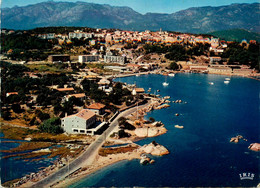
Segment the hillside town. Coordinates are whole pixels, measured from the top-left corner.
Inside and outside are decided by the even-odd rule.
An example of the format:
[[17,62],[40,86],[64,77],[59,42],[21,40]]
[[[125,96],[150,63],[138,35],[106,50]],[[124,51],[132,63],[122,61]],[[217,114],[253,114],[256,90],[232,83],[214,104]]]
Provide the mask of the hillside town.
[[[156,32],[148,31],[143,32],[99,29],[92,29],[87,28],[80,30],[76,30],[62,34],[56,33],[31,33],[30,36],[39,38],[48,41],[56,41],[52,46],[51,54],[47,58],[37,62],[32,57],[26,58],[14,57],[14,49],[7,49],[5,56],[0,57],[3,59],[10,59],[12,60],[25,59],[19,63],[59,63],[59,62],[71,64],[76,63],[99,63],[103,64],[103,68],[108,72],[108,70],[117,71],[121,73],[131,73],[148,71],[167,67],[168,64],[173,62],[178,64],[179,68],[177,69],[185,72],[198,72],[218,74],[230,74],[248,76],[254,75],[259,69],[257,63],[248,61],[239,62],[241,58],[233,58],[238,54],[230,54],[230,46],[239,45],[245,49],[252,48],[257,48],[257,42],[253,40],[248,41],[244,40],[239,43],[235,43],[232,41],[225,41],[212,36],[175,33],[160,30]],[[172,46],[178,46],[180,50],[186,50],[186,57],[177,57],[171,56],[170,49],[163,49]],[[2,34],[9,35],[14,35],[15,31],[1,30]],[[246,54],[244,58],[249,58]],[[21,32],[15,35],[22,34]],[[152,48],[150,46],[157,46]],[[111,63],[116,65],[110,65]]]

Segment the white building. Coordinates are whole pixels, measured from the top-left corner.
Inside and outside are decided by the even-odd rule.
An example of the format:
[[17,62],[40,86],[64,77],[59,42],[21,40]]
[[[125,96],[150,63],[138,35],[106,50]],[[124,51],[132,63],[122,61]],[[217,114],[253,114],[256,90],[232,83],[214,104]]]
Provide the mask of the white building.
[[95,62],[99,61],[99,56],[97,55],[80,55],[79,57],[78,55],[78,60],[80,63],[89,62]]
[[86,134],[89,127],[90,127],[95,124],[96,120],[96,114],[90,110],[84,109],[82,110],[76,114],[75,114],[62,118],[61,122],[61,126],[67,134]]

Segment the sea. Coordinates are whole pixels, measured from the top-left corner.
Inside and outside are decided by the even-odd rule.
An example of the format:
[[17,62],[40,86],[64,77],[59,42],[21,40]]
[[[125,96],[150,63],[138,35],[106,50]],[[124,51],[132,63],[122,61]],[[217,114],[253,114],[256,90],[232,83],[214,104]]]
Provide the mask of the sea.
[[[259,103],[260,93],[260,82],[252,79],[232,76],[228,85],[224,83],[226,76],[205,74],[178,73],[173,77],[153,74],[120,78],[114,80],[135,85],[146,90],[151,89],[150,93],[162,96],[170,96],[169,101],[182,100],[182,103],[171,103],[169,108],[149,112],[145,118],[153,117],[158,121],[162,121],[167,129],[167,133],[158,137],[148,138],[135,143],[142,145],[150,143],[154,141],[166,147],[171,153],[160,157],[150,156],[156,163],[149,165],[141,165],[139,160],[125,160],[104,168],[96,172],[69,186],[70,188],[89,187],[199,187],[255,187],[260,183],[259,179],[260,157],[259,152],[249,150],[248,147],[251,143],[259,143],[260,107]],[[248,141],[242,140],[237,143],[230,143],[230,138],[241,134]],[[174,127],[175,125],[185,126],[182,130]],[[161,84],[166,81],[170,84],[166,87]],[[176,112],[181,115],[175,116]]]
[[[29,160],[25,159],[19,159],[19,157],[15,157],[5,158],[3,157],[8,156],[13,154],[28,153],[32,151],[26,151],[24,152],[18,152],[10,153],[0,152],[0,157],[1,157],[0,161],[1,169],[1,175],[0,177],[1,183],[5,183],[5,182],[20,178],[27,175],[31,173],[35,173],[41,170],[46,167],[52,165],[54,161],[58,159],[58,157],[48,158],[48,156],[44,156],[31,158]],[[1,150],[10,150],[10,149],[18,147],[20,144],[20,142],[28,142],[21,140],[5,139],[3,133],[0,133],[0,146]],[[34,159],[41,159],[37,161],[31,161]]]

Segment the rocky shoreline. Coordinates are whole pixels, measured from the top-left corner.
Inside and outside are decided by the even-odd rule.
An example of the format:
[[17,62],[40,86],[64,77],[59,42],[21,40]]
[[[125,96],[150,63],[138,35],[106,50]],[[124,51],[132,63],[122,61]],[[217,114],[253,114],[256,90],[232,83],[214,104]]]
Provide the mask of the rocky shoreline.
[[[154,142],[147,145],[142,146],[137,145],[138,148],[133,151],[125,153],[113,154],[106,156],[102,156],[98,155],[94,161],[94,163],[89,166],[83,167],[76,172],[72,173],[69,177],[51,186],[54,187],[62,187],[70,185],[72,183],[77,181],[98,170],[123,160],[142,159],[143,154],[148,154],[162,156],[170,153],[165,147]],[[151,98],[151,103],[147,106],[130,115],[129,119],[135,120],[133,123],[136,123],[136,118],[137,112],[139,116],[138,123],[139,121],[139,126],[133,131],[126,131],[131,134],[131,138],[115,139],[109,138],[108,142],[109,141],[113,141],[110,145],[118,143],[130,143],[134,145],[133,142],[144,139],[148,137],[155,137],[166,133],[168,131],[161,122],[145,123],[145,120],[143,118],[148,112],[152,110],[166,108],[170,106],[165,99]],[[62,167],[67,165],[75,159],[69,158],[62,158],[58,160],[52,165],[36,173],[32,173],[25,176],[11,186],[12,187],[31,187],[34,183],[58,170]],[[153,159],[151,163],[155,162]]]

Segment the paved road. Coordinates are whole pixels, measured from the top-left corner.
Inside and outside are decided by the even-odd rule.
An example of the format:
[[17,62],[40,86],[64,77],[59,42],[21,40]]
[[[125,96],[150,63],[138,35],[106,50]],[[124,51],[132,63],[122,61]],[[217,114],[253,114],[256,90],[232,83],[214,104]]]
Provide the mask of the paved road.
[[92,164],[93,160],[94,161],[95,157],[98,153],[99,148],[103,145],[106,139],[112,132],[117,125],[117,120],[121,117],[127,116],[136,111],[137,108],[142,108],[150,104],[150,100],[148,103],[141,106],[132,108],[122,112],[111,122],[109,128],[104,131],[102,135],[101,135],[91,144],[89,146],[80,156],[68,165],[63,167],[56,172],[39,181],[35,183],[32,187],[37,188],[44,187],[48,187],[59,181],[63,179],[73,172],[77,170],[81,167]]

